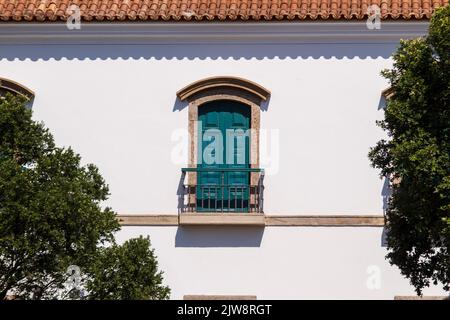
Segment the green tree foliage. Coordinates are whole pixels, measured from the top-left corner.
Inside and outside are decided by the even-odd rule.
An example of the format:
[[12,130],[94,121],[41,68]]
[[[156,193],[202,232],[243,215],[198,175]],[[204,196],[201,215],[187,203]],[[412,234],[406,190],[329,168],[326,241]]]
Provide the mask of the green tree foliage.
[[154,252],[150,248],[150,238],[138,237],[140,238],[130,239],[120,246],[115,244],[111,246],[102,249],[97,260],[91,267],[89,273],[90,278],[87,282],[87,288],[90,293],[89,299],[114,300],[168,299],[170,292],[169,288],[162,285],[162,273],[158,271],[158,264],[154,256]]
[[[69,265],[77,265],[92,280],[88,270],[95,266],[93,275],[98,276],[100,263],[108,261],[108,254],[112,255],[111,259],[117,258],[116,250],[131,250],[134,244],[140,251],[134,254],[135,267],[148,277],[144,280],[162,281],[158,273],[154,278],[149,277],[150,268],[156,267],[152,251],[144,251],[142,240],[134,240],[123,247],[114,245],[114,232],[120,228],[114,213],[110,208],[102,208],[101,202],[107,199],[108,188],[96,167],[91,164],[82,166],[78,155],[70,148],[59,148],[55,146],[52,135],[43,125],[32,120],[32,111],[25,106],[26,101],[22,97],[7,94],[0,97],[0,299],[4,299],[9,292],[19,298],[28,299],[42,299],[60,297],[66,288],[65,284],[69,275],[66,271]],[[151,281],[143,283],[137,276],[135,285],[149,286],[150,290],[156,287]],[[101,285],[99,279],[93,279],[93,289]],[[162,293],[154,297],[167,297],[167,288]],[[113,278],[119,289],[120,276]],[[149,298],[150,294],[142,288],[145,293],[142,297]],[[124,278],[127,286],[131,286],[129,278]],[[117,297],[126,297],[118,289]],[[112,243],[111,249],[100,249]],[[140,296],[136,294],[128,297],[136,298]],[[110,281],[103,276],[103,281]],[[95,292],[95,297],[102,297]],[[125,275],[124,271],[118,274]]]
[[392,70],[385,70],[382,74],[390,81],[393,94],[387,104],[384,120],[377,123],[387,133],[389,138],[381,141],[370,151],[369,156],[373,166],[380,169],[382,176],[389,177],[392,185],[392,194],[386,216],[388,229],[387,240],[389,251],[387,257],[391,264],[398,266],[403,274],[408,278],[418,293],[431,284],[443,284],[445,290],[449,291],[450,275],[450,227],[450,103],[450,6],[437,10],[431,20],[428,37],[400,42],[402,43],[393,57],[394,65]]

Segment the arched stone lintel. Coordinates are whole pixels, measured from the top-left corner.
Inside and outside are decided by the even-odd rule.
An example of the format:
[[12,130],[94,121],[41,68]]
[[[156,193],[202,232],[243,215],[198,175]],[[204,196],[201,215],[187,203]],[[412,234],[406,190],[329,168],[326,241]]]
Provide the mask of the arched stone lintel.
[[177,92],[177,95],[181,101],[186,100],[199,93],[205,92],[213,90],[230,89],[235,89],[249,94],[261,101],[266,101],[270,96],[270,91],[260,85],[256,83],[239,77],[220,76],[218,77],[211,77],[200,80],[193,83],[183,88]]
[[16,82],[15,81],[0,77],[0,89],[4,89],[23,96],[28,100],[32,100],[34,97],[34,92],[28,88]]

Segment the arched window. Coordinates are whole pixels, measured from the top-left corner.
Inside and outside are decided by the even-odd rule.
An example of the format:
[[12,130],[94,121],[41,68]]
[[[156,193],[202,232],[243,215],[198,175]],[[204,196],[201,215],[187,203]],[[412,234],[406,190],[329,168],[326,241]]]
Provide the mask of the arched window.
[[21,95],[25,97],[29,100],[33,99],[34,95],[34,92],[22,85],[14,81],[0,77],[0,95],[5,93],[8,92]]
[[15,95],[20,95],[26,98],[27,102],[27,106],[31,107],[34,97],[34,92],[29,89],[26,87],[14,81],[0,77],[0,96],[4,96],[7,92],[11,93]]
[[178,99],[189,102],[188,126],[190,139],[189,146],[189,168],[185,168],[183,172],[188,172],[188,182],[186,188],[186,202],[181,211],[198,212],[253,212],[262,213],[262,187],[263,171],[259,167],[259,151],[260,115],[262,104],[270,98],[270,91],[255,83],[238,77],[213,77],[194,82],[177,92]]

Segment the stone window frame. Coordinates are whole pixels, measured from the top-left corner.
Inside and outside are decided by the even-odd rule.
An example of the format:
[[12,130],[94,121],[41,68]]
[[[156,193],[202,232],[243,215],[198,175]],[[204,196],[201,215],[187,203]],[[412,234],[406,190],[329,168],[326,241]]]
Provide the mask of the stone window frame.
[[[259,168],[260,163],[259,158],[260,150],[260,115],[263,103],[267,103],[272,93],[262,86],[252,81],[243,78],[230,76],[219,76],[202,79],[192,83],[179,90],[176,94],[179,99],[188,103],[188,129],[189,137],[188,168],[197,168],[197,162],[198,136],[197,132],[198,110],[203,104],[214,101],[223,100],[237,101],[249,107],[251,111],[250,128],[252,132],[250,144],[250,168]],[[191,171],[188,175],[188,184],[195,186],[197,183],[197,174]],[[257,184],[259,177],[259,172],[252,172],[250,175],[250,184]]]

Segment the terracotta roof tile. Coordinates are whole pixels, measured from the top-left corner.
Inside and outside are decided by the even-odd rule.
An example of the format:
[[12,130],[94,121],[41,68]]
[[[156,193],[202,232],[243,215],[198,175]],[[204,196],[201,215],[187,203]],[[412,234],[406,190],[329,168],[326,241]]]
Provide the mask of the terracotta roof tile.
[[382,19],[428,19],[436,8],[447,5],[450,0],[0,0],[0,20],[7,21],[49,21],[66,20],[69,14],[68,8],[75,3],[80,9],[83,21],[91,21],[116,20],[120,21],[149,20],[177,21],[202,20],[265,20],[344,19],[365,19],[367,15],[367,10],[373,3],[380,7]]

